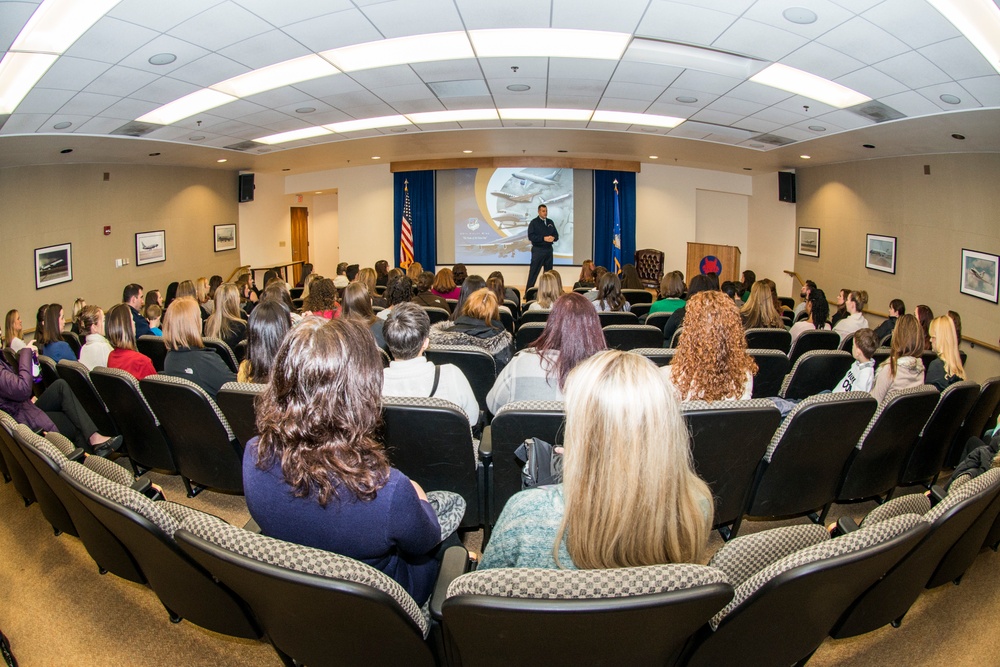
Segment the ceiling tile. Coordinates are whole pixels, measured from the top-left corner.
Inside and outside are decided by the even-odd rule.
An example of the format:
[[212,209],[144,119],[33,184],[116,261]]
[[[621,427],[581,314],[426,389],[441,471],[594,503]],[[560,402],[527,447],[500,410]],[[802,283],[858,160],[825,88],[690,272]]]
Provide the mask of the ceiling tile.
[[700,104],[688,105],[677,103],[672,103],[665,101],[658,101],[649,106],[645,111],[645,113],[685,118],[690,117],[700,110]]
[[887,0],[864,13],[863,17],[893,35],[913,48],[919,48],[934,43],[956,37],[961,34],[948,20],[928,3],[909,0]]
[[775,62],[802,46],[808,41],[805,37],[751,20],[742,18],[736,22],[712,43],[712,47]]
[[797,8],[804,8],[812,11],[817,15],[817,20],[810,24],[795,24],[784,17],[783,13],[791,4],[786,0],[758,0],[743,14],[745,18],[806,37],[813,39],[853,17],[853,13],[826,0],[796,0],[793,6]]
[[835,4],[844,8],[856,14],[860,14],[883,1],[884,0],[832,0]]
[[741,15],[747,12],[750,8],[757,0],[677,0],[677,4],[707,8],[734,15]]
[[601,98],[599,95],[595,96],[573,95],[568,94],[564,95],[553,94],[551,90],[547,98],[548,105],[554,108],[593,109],[599,104]]
[[[545,94],[547,90],[547,80],[543,78],[502,77],[490,79],[487,83],[490,91],[495,95],[503,95],[512,96]],[[577,82],[579,87],[567,85],[558,92],[569,93],[575,90],[599,94],[603,92],[603,86],[598,90],[593,86],[587,87],[585,82]],[[529,91],[516,92],[507,90],[508,85],[526,85],[530,87]]]
[[691,125],[684,123],[668,132],[669,136],[693,139],[702,140],[710,134],[703,126]]
[[66,51],[65,55],[110,63],[116,63],[143,45],[157,37],[159,33],[149,29],[105,16],[99,20]]
[[270,30],[272,26],[236,4],[228,1],[217,5],[171,29],[168,33],[179,38],[193,42],[209,50],[215,51]]
[[551,58],[549,65],[549,77],[558,78],[600,79],[609,80],[615,72],[617,61],[590,59],[562,58]]
[[483,73],[476,59],[463,59],[451,61],[419,63],[409,65],[423,81],[428,82],[469,79],[481,77]]
[[309,115],[309,124],[315,126],[324,125],[352,120],[353,118],[341,111],[336,109],[331,109],[326,111],[314,113]]
[[164,126],[144,136],[145,138],[169,141],[179,141],[186,140],[194,134],[189,129],[173,126]]
[[792,125],[781,128],[774,133],[792,140],[796,142],[812,140],[816,138],[816,133]]
[[867,67],[860,70],[855,71],[837,79],[836,82],[872,98],[879,99],[885,96],[897,93],[907,89],[905,85],[873,67]]
[[209,54],[173,71],[170,76],[175,79],[183,80],[201,87],[206,87],[250,71],[247,67],[215,53]]
[[157,103],[133,99],[122,99],[102,111],[100,115],[104,117],[122,120],[133,120],[140,117],[159,106]]
[[[835,125],[827,120],[822,120],[815,118],[787,127],[794,128],[804,133],[809,138],[819,138],[835,134],[845,129]],[[821,127],[827,128],[824,130],[818,131],[810,129],[810,126]],[[787,130],[783,127],[782,132]]]
[[332,75],[334,76],[325,77],[295,84],[295,88],[308,94],[317,99],[335,95],[366,90],[361,85],[346,75]]
[[50,88],[72,90],[79,90],[89,84],[109,68],[109,64],[90,60],[65,56],[58,59],[39,81],[36,86],[40,88]]
[[102,116],[92,118],[87,121],[76,130],[76,133],[83,134],[97,134],[95,135],[109,134],[129,121],[121,118],[108,117],[102,114]]
[[532,91],[523,93],[497,92],[490,98],[462,98],[469,101],[463,105],[455,105],[456,99],[452,98],[443,101],[449,109],[465,108],[469,109],[480,108],[487,108],[495,105],[498,109],[509,108],[542,108],[547,106],[547,98],[544,91],[539,92],[533,89]]
[[[547,78],[549,69],[549,58],[482,58],[479,62],[483,72],[488,79],[514,76],[521,77]],[[513,72],[512,67],[517,67],[517,73]]]
[[[845,110],[837,110],[813,119],[816,124],[829,127],[835,125],[846,130],[855,129],[870,126],[876,124],[872,120],[852,112]],[[905,114],[905,112],[894,105],[884,100],[882,101]]]
[[683,68],[655,64],[630,61],[621,61],[614,73],[612,80],[633,83],[648,83],[652,81],[668,86],[683,72]]
[[354,119],[363,119],[395,115],[397,112],[390,106],[378,100],[376,103],[370,104],[339,108]]
[[[766,105],[745,100],[729,97],[721,97],[710,101],[705,107],[714,110],[737,114],[744,116],[751,115],[763,109]],[[669,89],[667,94],[673,93]],[[699,103],[701,102],[701,98],[699,98]]]
[[123,97],[127,96],[158,78],[156,75],[144,71],[118,66],[113,66],[82,89],[88,92],[98,93]]
[[880,101],[903,114],[910,117],[940,113],[940,108],[925,97],[917,92],[907,90],[907,91],[881,99]]
[[612,82],[608,86],[605,92],[605,97],[621,98],[649,103],[658,99],[665,89],[661,86],[655,85],[647,85],[632,83],[620,83]]
[[880,28],[868,21],[857,17],[844,23],[818,38],[817,41],[863,62],[870,64],[889,58],[909,50],[907,45]]
[[454,122],[449,122],[447,123],[436,123],[416,124],[415,127],[423,131],[446,131],[463,129],[461,124]]
[[253,69],[257,69],[277,63],[311,54],[312,52],[300,43],[279,30],[271,30],[236,43],[221,50],[220,54]]
[[210,114],[227,119],[240,119],[264,111],[266,108],[243,99],[240,99],[233,102],[211,109]]
[[597,3],[589,7],[581,7],[580,0],[555,0],[553,4],[552,17],[552,27],[591,30],[598,30],[633,33],[647,8],[650,0],[616,0],[615,2]]
[[1000,76],[994,75],[961,80],[959,83],[967,90],[971,93],[985,106],[1000,107]]
[[[549,80],[547,87],[549,94],[572,95],[595,96],[600,97],[605,91],[609,83],[605,80],[571,79],[557,78]],[[544,88],[546,85],[546,81],[541,81],[539,85]],[[514,80],[501,82],[504,84],[514,83]]]
[[[120,65],[143,70],[159,75],[165,75],[207,55],[209,51],[183,40],[167,35],[161,35],[143,45],[120,61]],[[150,57],[165,53],[173,54],[177,59],[166,65],[154,65],[148,62]]]
[[313,19],[330,13],[352,8],[352,3],[348,0],[297,0],[293,2],[276,2],[272,0],[233,0],[239,5],[271,24],[279,27],[293,23]]
[[190,83],[167,77],[160,77],[132,94],[130,98],[156,103],[162,105],[196,91],[199,87]]
[[649,102],[645,101],[622,98],[617,98],[604,95],[597,109],[620,111],[635,113],[643,113],[649,108]]
[[337,109],[344,111],[349,108],[361,106],[379,104],[381,101],[372,93],[363,89],[321,97],[321,101]]
[[307,127],[312,127],[312,123],[298,117],[290,117],[289,115],[269,109],[265,109],[255,113],[238,118],[241,122],[256,126],[269,128],[278,132]]
[[0,134],[5,135],[28,133],[34,133],[47,122],[51,114],[43,113],[16,113],[9,116],[0,129]]
[[441,101],[434,97],[427,98],[414,98],[396,101],[392,101],[391,104],[397,113],[404,114],[438,111],[444,110],[445,108]]
[[773,105],[773,108],[780,109],[808,117],[814,117],[835,110],[835,107],[830,106],[809,98],[797,95],[793,95]]
[[32,4],[19,2],[1,2],[0,7],[0,53],[8,50],[10,46],[37,7],[37,3]]
[[71,99],[78,93],[70,90],[40,89],[36,87],[28,93],[18,106],[14,115],[23,114],[43,114],[47,117],[57,112]]
[[456,0],[455,3],[461,13],[464,26],[469,30],[491,28],[512,28],[516,27],[533,28],[550,28],[551,0],[506,0],[502,2],[485,2],[481,0]]
[[865,64],[837,50],[816,42],[810,42],[781,59],[782,64],[797,68],[828,79],[833,80],[850,72],[863,68]]
[[496,121],[468,121],[460,123],[461,127],[464,129],[486,129],[503,128],[503,123],[497,119]]
[[[69,134],[80,131],[81,126],[86,123],[91,119],[90,115],[55,114],[39,127],[38,131],[42,132],[60,134]],[[57,124],[67,122],[71,123],[70,128],[61,129],[57,129],[53,126]]]
[[465,29],[453,0],[390,0],[390,1],[364,7],[362,11],[385,38],[391,38],[419,34],[461,30]]
[[776,131],[785,125],[784,123],[770,121],[756,117],[748,117],[741,120],[739,126],[740,128],[760,133],[768,133]]
[[736,125],[745,116],[740,114],[734,114],[706,109],[703,109],[690,116],[690,119],[710,123],[722,125]]
[[[971,93],[955,82],[945,83],[922,88],[917,91],[937,106],[944,111],[951,111],[963,109],[973,109],[983,107],[980,103]],[[950,104],[940,99],[941,95],[948,95],[956,97],[961,101],[957,104]]]
[[778,123],[783,126],[790,125],[803,121],[806,117],[799,113],[795,113],[774,107],[764,109],[749,117],[752,119],[757,119],[769,122]]
[[885,60],[873,67],[911,88],[918,88],[951,81],[950,77],[918,52],[910,51],[895,57]]
[[316,107],[317,102],[312,96],[293,86],[283,86],[283,87],[263,92],[244,98],[246,100],[265,107],[280,109],[284,107],[295,108],[306,106]]
[[348,45],[378,40],[384,38],[358,8],[343,11],[324,15],[317,18],[298,22],[284,27],[284,31],[311,49],[318,52]]
[[650,5],[635,32],[638,36],[703,45],[711,44],[736,20],[733,15],[711,9],[662,0],[654,0]]
[[687,69],[675,79],[671,86],[673,87],[719,95],[725,94],[742,84],[743,80],[737,78],[689,69]]
[[387,86],[422,85],[422,81],[409,66],[405,65],[387,67],[353,72],[348,75],[361,85],[371,90]]
[[[379,89],[378,96],[387,102],[394,105],[398,102],[435,99],[434,93],[424,84],[420,84],[401,86],[392,86]],[[485,83],[482,84],[485,92]]]
[[963,37],[958,37],[924,47],[918,51],[954,79],[961,79],[996,74],[996,70],[991,67],[985,57],[981,54]]
[[195,17],[215,5],[221,4],[224,0],[171,0],[167,2],[150,2],[146,0],[125,0],[117,5],[109,12],[108,16],[125,21],[160,32],[165,32],[185,21]]
[[117,96],[105,95],[93,93],[82,92],[77,94],[59,109],[59,113],[63,114],[78,115],[87,115],[94,116],[98,115],[105,109],[121,99]]
[[789,93],[775,88],[750,81],[745,81],[731,90],[728,96],[737,99],[744,100],[768,106],[774,105],[791,96]]

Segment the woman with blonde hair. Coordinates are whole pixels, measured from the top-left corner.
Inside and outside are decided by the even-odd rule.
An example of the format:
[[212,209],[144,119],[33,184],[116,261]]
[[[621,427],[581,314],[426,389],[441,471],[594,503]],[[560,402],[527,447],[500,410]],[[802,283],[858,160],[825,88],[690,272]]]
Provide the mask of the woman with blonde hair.
[[[468,295],[461,307],[460,315],[455,320],[437,323],[431,329],[429,337],[431,345],[459,345],[479,348],[494,356],[498,372],[511,360],[513,339],[500,320],[497,296],[485,286]],[[472,276],[465,281],[471,281]]]
[[537,299],[528,306],[528,311],[550,310],[555,302],[563,293],[560,276],[556,271],[546,271],[541,276],[537,293]]
[[849,292],[845,303],[848,315],[847,317],[841,319],[834,324],[833,331],[839,334],[842,342],[849,335],[863,328],[870,328],[868,321],[863,314],[863,310],[866,306],[868,302],[868,293],[865,291],[855,291]]
[[12,309],[6,313],[4,332],[4,346],[11,348],[14,352],[18,352],[23,348],[27,346],[34,348],[34,343],[25,343],[22,338],[23,334],[23,324],[18,310]]
[[113,348],[105,337],[105,314],[98,306],[85,306],[79,314],[78,318],[81,332],[85,337],[84,343],[81,348],[79,359],[89,370],[99,367],[108,367],[108,358]]
[[407,267],[405,275],[410,278],[411,281],[415,282],[419,276],[423,271],[421,263],[414,261]]
[[216,288],[215,305],[212,313],[204,325],[204,336],[221,339],[235,352],[237,345],[247,337],[247,322],[243,319],[240,304],[240,296],[237,287],[231,283],[225,283]]
[[501,513],[479,568],[518,567],[575,569],[601,569],[702,561],[714,515],[711,491],[694,471],[687,429],[676,394],[662,381],[653,362],[633,353],[609,349],[582,362],[570,372],[566,385],[566,423],[563,483],[526,490],[511,497]]
[[86,335],[86,332],[81,329],[79,319],[80,314],[87,305],[83,298],[77,298],[74,302],[70,324],[70,331],[82,337]]
[[957,333],[953,319],[949,316],[940,316],[932,320],[929,326],[930,337],[933,349],[937,356],[928,366],[924,382],[943,390],[953,383],[966,379],[966,375],[959,351]]
[[357,282],[364,285],[371,300],[371,306],[385,307],[387,304],[384,298],[378,295],[376,290],[377,284],[377,274],[374,268],[367,267],[359,270]]
[[760,328],[784,328],[784,324],[780,314],[775,308],[775,301],[772,289],[764,280],[754,282],[751,287],[749,299],[740,312],[745,329]]
[[215,351],[204,347],[201,334],[202,328],[199,305],[195,299],[188,297],[181,297],[174,300],[168,308],[163,337],[167,352],[164,363],[164,373],[191,381],[198,385],[214,399],[222,385],[236,380],[236,374],[230,370]]
[[211,313],[215,303],[211,303],[210,294],[210,283],[208,278],[204,277],[199,277],[195,282],[195,297],[198,302],[202,312],[202,319],[206,320]]
[[892,337],[890,357],[879,366],[876,372],[875,383],[871,393],[880,404],[890,391],[918,386],[924,383],[924,368],[921,358],[924,348],[924,332],[917,318],[910,314],[904,314],[898,318]]
[[720,291],[708,290],[696,294],[687,301],[683,330],[673,362],[660,370],[683,400],[719,401],[724,400],[748,400],[752,396],[753,376],[757,371],[757,365],[747,351],[746,339],[739,312],[730,298]]
[[[435,295],[445,299],[458,299],[461,289],[455,282],[452,270],[448,267],[444,267],[438,271],[435,277],[430,291]],[[410,278],[416,282],[419,277],[419,274],[417,278]]]

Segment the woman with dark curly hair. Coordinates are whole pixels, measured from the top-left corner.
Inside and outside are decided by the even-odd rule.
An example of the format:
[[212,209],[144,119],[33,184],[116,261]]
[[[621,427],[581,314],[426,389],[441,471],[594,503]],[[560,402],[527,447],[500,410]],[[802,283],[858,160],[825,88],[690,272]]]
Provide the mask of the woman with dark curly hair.
[[828,330],[832,328],[829,322],[829,303],[822,289],[815,288],[810,291],[806,298],[806,312],[808,317],[793,324],[790,330],[792,344],[806,331],[817,329]]
[[434,553],[443,536],[450,535],[464,511],[464,501],[454,494],[432,493],[431,500],[447,506],[452,524],[444,528],[422,488],[391,466],[382,445],[374,437],[381,413],[382,363],[366,326],[353,319],[323,321],[309,317],[289,333],[277,354],[268,386],[257,402],[257,425],[261,435],[248,443],[243,458],[244,489],[249,511],[265,535],[359,559],[393,577],[420,605],[429,598],[439,567]]
[[747,354],[746,340],[739,312],[731,299],[720,291],[710,290],[696,294],[687,301],[683,330],[673,362],[661,370],[683,400],[719,401],[724,400],[746,400],[752,398],[753,376],[758,370],[753,358]]
[[326,278],[311,283],[309,295],[303,303],[303,310],[328,320],[340,316],[340,305],[336,302],[337,290],[333,280]]

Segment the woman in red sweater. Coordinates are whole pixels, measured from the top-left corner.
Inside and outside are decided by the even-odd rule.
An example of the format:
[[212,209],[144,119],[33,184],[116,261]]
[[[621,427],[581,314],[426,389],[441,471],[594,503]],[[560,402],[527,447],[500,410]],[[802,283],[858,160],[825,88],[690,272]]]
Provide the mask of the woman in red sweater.
[[124,370],[140,380],[149,375],[154,375],[156,371],[149,357],[137,351],[135,327],[130,308],[125,304],[119,304],[112,307],[107,313],[105,319],[105,333],[108,340],[114,348],[108,358],[107,367]]

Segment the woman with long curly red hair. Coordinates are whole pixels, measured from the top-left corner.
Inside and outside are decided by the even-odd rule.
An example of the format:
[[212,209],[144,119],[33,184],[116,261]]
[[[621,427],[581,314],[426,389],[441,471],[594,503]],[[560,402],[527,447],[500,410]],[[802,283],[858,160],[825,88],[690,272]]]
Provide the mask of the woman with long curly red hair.
[[758,370],[753,358],[747,352],[747,346],[740,314],[732,300],[719,290],[709,290],[694,295],[687,302],[683,328],[675,357],[669,366],[664,367],[662,371],[683,400],[746,400],[752,398],[753,376]]

